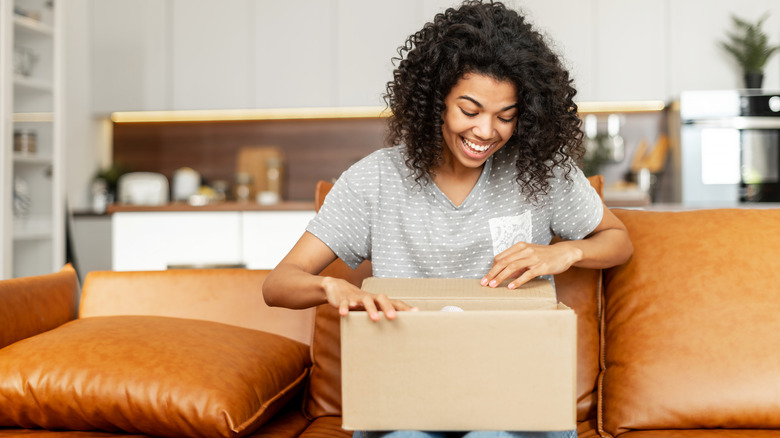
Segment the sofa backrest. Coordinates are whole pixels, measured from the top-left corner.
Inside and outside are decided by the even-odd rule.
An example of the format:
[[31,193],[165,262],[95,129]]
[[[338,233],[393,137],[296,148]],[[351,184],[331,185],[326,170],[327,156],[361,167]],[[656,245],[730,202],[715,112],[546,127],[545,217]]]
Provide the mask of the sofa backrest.
[[58,272],[50,274],[5,280],[0,281],[0,349],[20,340],[55,328],[75,318],[79,291],[77,274],[71,265],[67,265]]
[[614,436],[633,430],[696,429],[779,429],[780,423],[780,297],[780,209],[722,209],[673,212],[614,210],[627,227],[634,247],[632,258],[623,265],[604,271],[603,373],[600,383],[599,429],[603,436]]
[[313,328],[314,309],[296,310],[267,306],[262,295],[262,285],[269,271],[241,269],[183,269],[177,270],[135,272],[91,271],[85,279],[79,313],[79,318],[115,315],[153,315],[208,320],[278,334],[310,345]]
[[[564,273],[555,276],[556,290],[560,301],[574,309],[578,317],[578,369],[577,396],[578,400],[577,413],[578,421],[596,420],[597,382],[599,371],[599,344],[601,271],[573,268]],[[315,321],[315,331],[311,349],[313,366],[304,410],[308,417],[337,416],[341,415],[340,324],[338,313],[329,305],[318,306]],[[362,284],[362,280],[371,275],[371,267],[369,262],[365,262],[353,271],[340,260],[336,260],[322,272],[322,275],[344,278],[356,285]],[[332,187],[331,183],[320,181],[317,186],[314,206],[319,209],[327,193]],[[588,179],[601,197],[603,191],[603,178],[599,175]]]

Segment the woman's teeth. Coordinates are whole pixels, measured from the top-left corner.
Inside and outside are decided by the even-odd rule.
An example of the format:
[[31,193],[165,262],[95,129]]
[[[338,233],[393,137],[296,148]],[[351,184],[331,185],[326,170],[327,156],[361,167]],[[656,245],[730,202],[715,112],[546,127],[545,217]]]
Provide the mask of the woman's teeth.
[[464,143],[467,147],[475,152],[481,153],[486,151],[490,148],[491,144],[488,144],[482,145],[474,143],[463,137],[462,138],[462,139]]

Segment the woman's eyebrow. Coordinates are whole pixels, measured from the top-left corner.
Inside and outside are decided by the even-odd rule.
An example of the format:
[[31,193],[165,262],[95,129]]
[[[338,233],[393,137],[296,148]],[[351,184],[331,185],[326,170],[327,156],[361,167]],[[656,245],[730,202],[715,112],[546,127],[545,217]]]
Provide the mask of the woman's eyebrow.
[[[484,108],[482,104],[473,98],[467,95],[464,95],[457,98],[467,100],[473,103],[480,108]],[[510,105],[502,109],[501,108],[501,112],[509,110],[515,108],[519,108],[519,106],[516,102],[515,104]]]
[[458,99],[462,99],[470,101],[476,105],[480,108],[483,108],[483,105],[479,102],[473,98],[467,95],[463,95],[459,97],[458,98]]

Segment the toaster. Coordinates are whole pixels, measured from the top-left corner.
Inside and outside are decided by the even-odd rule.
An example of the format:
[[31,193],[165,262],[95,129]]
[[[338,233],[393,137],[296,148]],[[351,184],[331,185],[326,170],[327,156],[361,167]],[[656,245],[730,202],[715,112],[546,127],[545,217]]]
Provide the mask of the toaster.
[[169,200],[169,186],[167,178],[163,175],[159,173],[149,172],[130,172],[121,176],[118,181],[118,190],[119,202],[125,204],[155,206],[167,204]]

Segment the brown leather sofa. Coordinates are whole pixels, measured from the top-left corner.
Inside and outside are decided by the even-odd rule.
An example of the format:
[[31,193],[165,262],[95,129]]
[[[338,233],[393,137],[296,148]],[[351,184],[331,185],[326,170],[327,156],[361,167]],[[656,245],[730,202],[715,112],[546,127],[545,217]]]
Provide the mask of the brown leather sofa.
[[[72,269],[55,274],[0,282],[0,436],[65,437],[166,436],[338,437],[351,435],[340,428],[340,372],[338,315],[328,306],[304,312],[267,308],[260,297],[264,271],[218,270],[135,273],[91,272],[83,286],[79,318],[74,320],[79,289]],[[780,217],[778,209],[727,209],[674,212],[614,210],[628,227],[635,253],[625,265],[602,271],[574,269],[555,277],[559,298],[578,314],[578,432],[581,437],[687,438],[701,435],[724,437],[780,437]],[[336,263],[327,272],[357,282],[371,270],[367,264],[352,273]],[[241,404],[229,398],[236,392],[253,408],[241,417]],[[245,355],[252,364],[264,364],[263,373],[246,367]],[[273,386],[270,395],[257,396],[262,386]],[[227,386],[227,396],[209,393]],[[198,368],[211,361],[216,362],[204,372]],[[186,388],[162,384],[169,380]],[[81,374],[68,371],[81,365]]]

